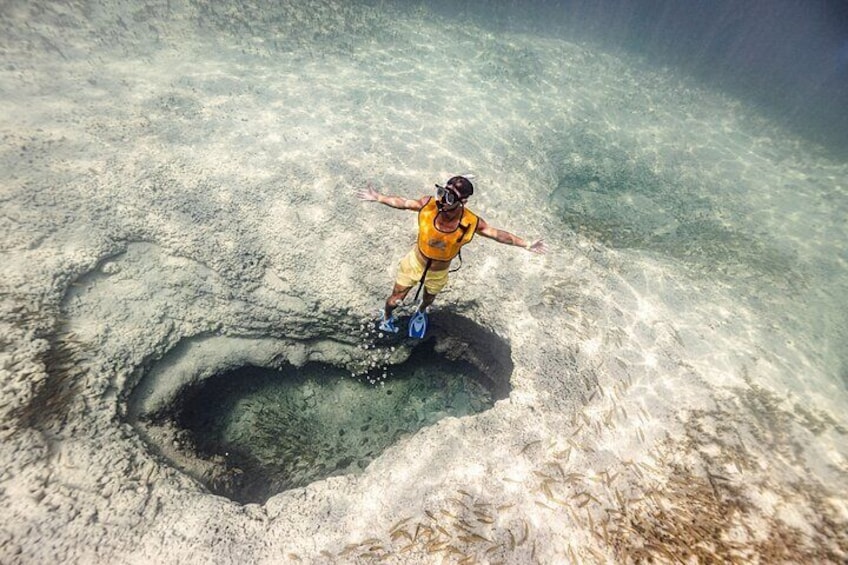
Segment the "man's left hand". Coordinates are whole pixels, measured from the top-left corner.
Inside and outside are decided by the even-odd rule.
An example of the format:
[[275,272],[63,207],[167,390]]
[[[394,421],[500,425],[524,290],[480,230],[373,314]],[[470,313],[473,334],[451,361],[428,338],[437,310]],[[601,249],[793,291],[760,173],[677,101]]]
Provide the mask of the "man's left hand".
[[547,253],[548,248],[544,241],[540,239],[534,242],[527,247],[528,250],[534,253],[543,254]]

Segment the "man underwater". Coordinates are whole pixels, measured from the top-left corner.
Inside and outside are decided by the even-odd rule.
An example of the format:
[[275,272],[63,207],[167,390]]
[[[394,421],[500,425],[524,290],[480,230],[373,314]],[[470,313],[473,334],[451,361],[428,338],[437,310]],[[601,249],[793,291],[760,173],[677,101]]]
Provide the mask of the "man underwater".
[[392,313],[415,284],[423,285],[424,293],[423,298],[409,324],[409,337],[423,338],[427,328],[427,309],[447,283],[451,261],[459,254],[462,247],[472,240],[475,233],[502,243],[521,247],[541,255],[548,250],[542,239],[530,243],[514,234],[495,228],[466,208],[466,204],[473,191],[473,186],[469,179],[463,176],[454,176],[443,186],[437,184],[435,196],[425,196],[416,200],[381,194],[370,186],[357,192],[359,198],[366,201],[375,201],[394,208],[418,212],[418,232],[417,243],[400,262],[395,283],[390,296],[386,301],[382,319],[379,326],[382,331],[396,334],[399,330]]

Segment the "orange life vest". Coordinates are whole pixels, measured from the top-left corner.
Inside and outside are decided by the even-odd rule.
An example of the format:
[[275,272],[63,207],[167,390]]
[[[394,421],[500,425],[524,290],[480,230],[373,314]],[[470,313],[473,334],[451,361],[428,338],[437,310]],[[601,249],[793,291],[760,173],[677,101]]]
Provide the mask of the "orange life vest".
[[435,199],[431,197],[425,206],[420,209],[418,215],[418,247],[423,256],[429,259],[441,261],[449,261],[458,255],[462,246],[471,241],[476,231],[479,219],[476,215],[464,207],[460,220],[455,230],[448,232],[441,231],[436,227],[435,222],[439,212]]

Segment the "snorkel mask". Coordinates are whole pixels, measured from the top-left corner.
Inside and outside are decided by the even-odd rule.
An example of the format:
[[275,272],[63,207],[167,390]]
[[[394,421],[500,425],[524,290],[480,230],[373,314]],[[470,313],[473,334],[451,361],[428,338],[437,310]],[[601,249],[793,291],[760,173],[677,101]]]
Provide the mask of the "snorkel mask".
[[435,196],[437,201],[437,205],[441,211],[443,209],[453,208],[461,199],[458,192],[449,185],[447,187],[436,184]]

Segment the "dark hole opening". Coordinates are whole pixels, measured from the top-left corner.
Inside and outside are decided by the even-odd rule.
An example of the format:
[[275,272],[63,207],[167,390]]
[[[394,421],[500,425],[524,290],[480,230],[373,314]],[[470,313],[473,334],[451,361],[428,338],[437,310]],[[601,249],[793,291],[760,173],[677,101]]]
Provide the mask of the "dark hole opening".
[[156,420],[170,420],[178,430],[177,436],[181,449],[215,464],[198,477],[211,491],[242,503],[263,502],[274,494],[332,476],[360,472],[388,447],[400,439],[449,416],[460,417],[484,411],[506,395],[508,387],[492,387],[498,379],[485,375],[472,363],[462,360],[450,360],[437,354],[432,342],[418,346],[407,362],[390,368],[390,377],[376,386],[368,383],[366,378],[354,378],[346,371],[328,364],[311,363],[299,368],[287,366],[280,370],[246,366],[215,375],[184,391],[169,414],[159,414]]

